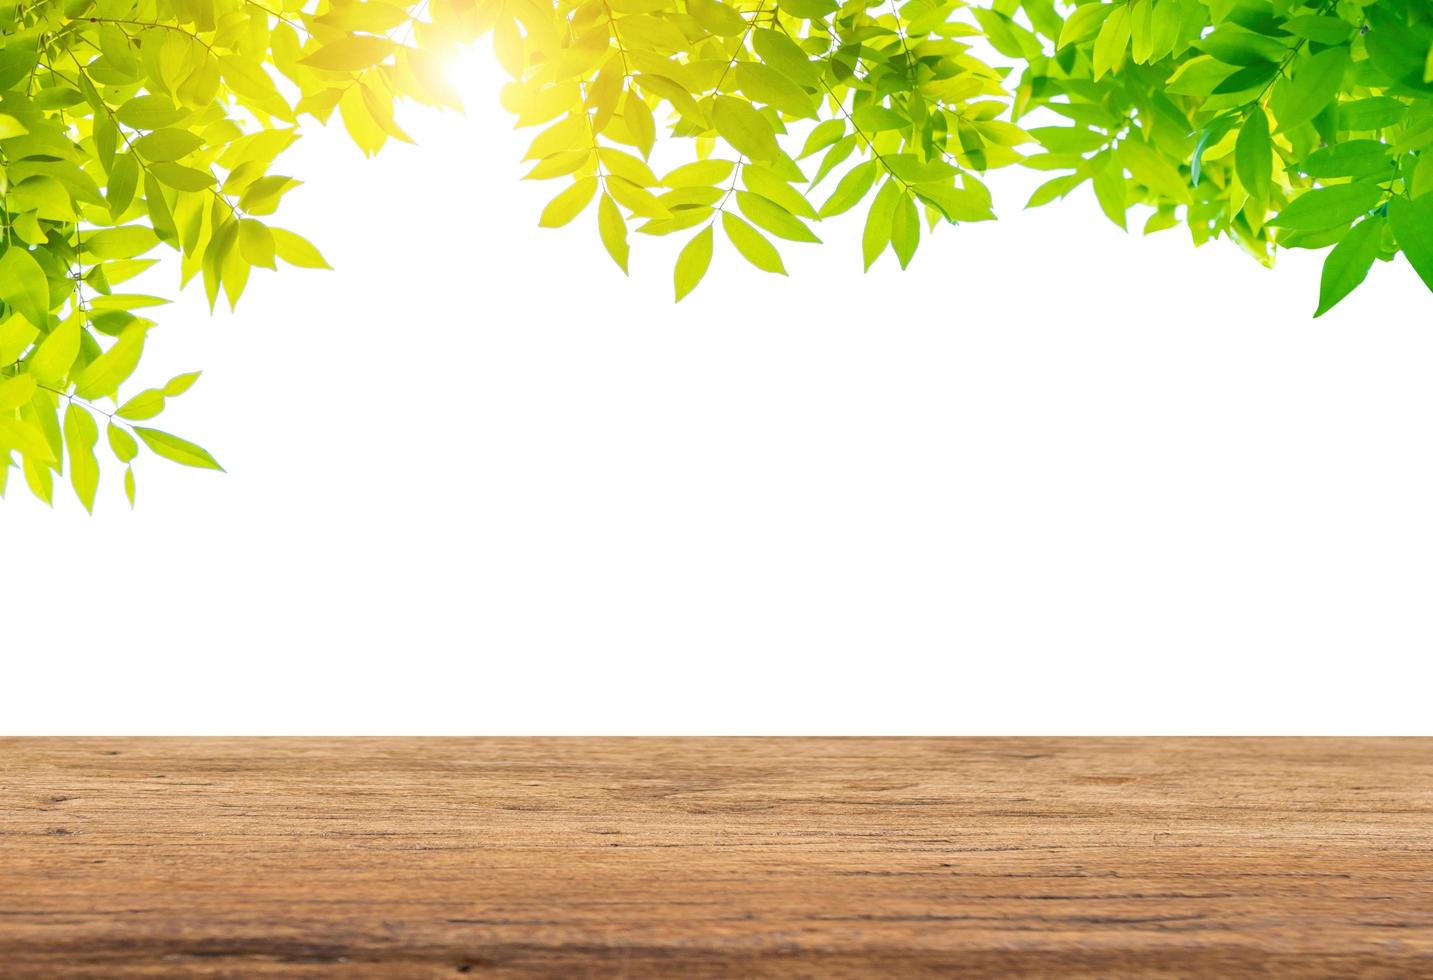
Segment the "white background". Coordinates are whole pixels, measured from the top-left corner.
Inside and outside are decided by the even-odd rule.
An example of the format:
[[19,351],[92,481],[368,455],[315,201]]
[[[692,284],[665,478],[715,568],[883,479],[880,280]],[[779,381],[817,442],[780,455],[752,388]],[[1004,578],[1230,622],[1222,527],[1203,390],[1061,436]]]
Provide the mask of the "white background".
[[138,510],[130,513],[111,470],[92,518],[60,487],[53,512],[29,498],[18,473],[0,510],[4,628],[0,729],[10,733],[1430,733],[1426,703],[1433,674],[1433,301],[1405,264],[1379,266],[1368,288],[1314,322],[1319,257],[1287,253],[1271,274],[1224,242],[1193,251],[1184,232],[1125,236],[1102,218],[1087,191],[1051,208],[1021,214],[1031,175],[995,177],[1000,223],[942,229],[902,274],[889,256],[861,275],[857,218],[822,226],[827,245],[786,247],[789,280],[755,272],[724,248],[701,289],[674,308],[668,245],[638,240],[629,281],[601,253],[591,212],[562,232],[537,229],[536,215],[557,186],[518,182],[525,139],[497,104],[498,74],[479,56],[462,68],[470,114],[407,113],[418,147],[396,145],[365,162],[337,131],[313,131],[287,165],[307,185],[289,196],[281,223],[312,236],[339,271],[257,274],[236,315],[208,316],[197,287],[159,315],[142,382],[201,367],[206,375],[159,423],[214,450],[227,476],[141,459]]

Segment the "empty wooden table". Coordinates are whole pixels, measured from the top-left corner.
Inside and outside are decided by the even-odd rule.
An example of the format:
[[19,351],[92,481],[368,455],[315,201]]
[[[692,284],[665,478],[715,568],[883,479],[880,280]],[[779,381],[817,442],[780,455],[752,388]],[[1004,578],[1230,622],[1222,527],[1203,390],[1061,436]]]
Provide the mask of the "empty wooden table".
[[745,977],[1288,976],[1407,977],[1433,975],[1433,739],[130,739],[0,739],[0,977],[105,977]]

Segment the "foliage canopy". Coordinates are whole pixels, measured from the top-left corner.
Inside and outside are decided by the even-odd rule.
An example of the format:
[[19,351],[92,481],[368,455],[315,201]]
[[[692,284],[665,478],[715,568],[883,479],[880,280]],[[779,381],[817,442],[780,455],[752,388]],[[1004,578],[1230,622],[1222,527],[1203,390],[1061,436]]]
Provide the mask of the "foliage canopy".
[[[782,274],[785,243],[818,243],[813,223],[857,210],[866,268],[889,250],[903,268],[935,226],[994,218],[984,173],[1013,164],[1050,173],[1028,206],[1057,201],[1088,181],[1105,216],[1124,228],[1137,208],[1147,233],[1183,225],[1197,244],[1225,236],[1268,265],[1277,247],[1328,249],[1316,314],[1321,315],[1362,283],[1374,261],[1403,256],[1433,289],[1433,4],[1418,0],[480,0],[0,0],[0,193],[5,231],[0,270],[0,493],[16,463],[30,491],[49,502],[55,476],[65,474],[87,509],[95,498],[101,425],[132,504],[139,449],[192,467],[220,467],[205,449],[146,424],[198,377],[190,373],[148,389],[130,389],[160,298],[123,291],[161,245],[177,251],[182,283],[198,277],[210,301],[237,302],[254,267],[327,267],[314,245],[270,221],[295,181],[275,169],[303,119],[338,117],[363,152],[407,137],[394,116],[398,100],[458,107],[442,66],[454,49],[486,35],[512,80],[502,98],[521,126],[535,127],[528,178],[560,185],[539,221],[555,228],[593,210],[600,244],[625,272],[633,234],[685,236],[673,273],[678,301],[703,279],[719,235],[756,268]],[[683,161],[659,174],[652,167],[657,140]]]

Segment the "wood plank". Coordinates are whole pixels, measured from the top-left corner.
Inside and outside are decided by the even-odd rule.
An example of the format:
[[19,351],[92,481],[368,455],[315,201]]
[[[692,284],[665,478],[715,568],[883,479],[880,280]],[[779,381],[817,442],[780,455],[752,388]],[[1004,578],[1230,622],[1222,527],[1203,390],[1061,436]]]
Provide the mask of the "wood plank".
[[1433,739],[130,739],[0,739],[0,977],[108,977],[771,977],[1254,976],[1405,977],[1433,975]]

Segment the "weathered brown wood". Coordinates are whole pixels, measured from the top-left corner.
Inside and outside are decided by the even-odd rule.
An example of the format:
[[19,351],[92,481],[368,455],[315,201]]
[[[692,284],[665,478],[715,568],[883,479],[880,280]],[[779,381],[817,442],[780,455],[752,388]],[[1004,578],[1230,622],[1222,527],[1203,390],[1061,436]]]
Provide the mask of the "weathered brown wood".
[[0,739],[0,978],[105,977],[760,977],[1266,976],[1433,977],[1433,740],[1349,739],[574,739]]

